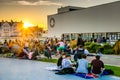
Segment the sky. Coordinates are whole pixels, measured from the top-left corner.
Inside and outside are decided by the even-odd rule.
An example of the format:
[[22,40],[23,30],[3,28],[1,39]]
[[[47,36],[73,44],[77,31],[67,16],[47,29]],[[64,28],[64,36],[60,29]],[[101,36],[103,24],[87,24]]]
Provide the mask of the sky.
[[0,20],[3,21],[1,20],[9,21],[13,20],[14,21],[19,21],[28,22],[34,25],[38,25],[39,27],[43,27],[41,28],[47,29],[47,15],[49,15],[57,13],[57,9],[61,7],[67,6],[71,6],[86,7],[90,7],[103,4],[112,2],[116,1],[120,1],[120,0],[0,0]]

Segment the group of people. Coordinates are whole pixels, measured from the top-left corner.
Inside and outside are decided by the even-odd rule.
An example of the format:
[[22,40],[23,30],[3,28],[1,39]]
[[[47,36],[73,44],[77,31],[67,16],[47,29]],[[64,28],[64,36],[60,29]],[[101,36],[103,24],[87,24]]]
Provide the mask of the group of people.
[[[62,39],[60,40],[57,39],[57,37],[54,41],[53,38],[49,39],[46,39],[45,41],[45,45],[44,43],[45,47],[45,52],[49,54],[45,55],[49,58],[51,58],[51,55],[54,53],[56,53],[56,56],[61,55],[62,52],[66,52],[68,54],[74,54],[75,56],[75,60],[77,58],[76,55],[77,51],[80,52],[82,50],[83,53],[83,49],[85,53],[88,54],[90,53],[88,52],[87,48],[83,48],[84,44],[84,42],[81,37],[81,35],[79,35],[77,40],[70,40],[72,41]],[[77,46],[75,47],[73,49],[73,46]]]
[[[95,75],[98,74],[102,74],[105,70],[104,64],[102,60],[100,60],[100,57],[102,57],[101,51],[98,51],[98,54],[95,55],[95,59],[92,60],[89,66],[88,61],[87,59],[86,59],[89,54],[89,51],[85,48],[84,47],[84,42],[81,37],[81,35],[78,35],[77,43],[77,47],[76,48],[72,50],[74,55],[74,63],[71,62],[71,55],[65,52],[63,52],[61,56],[58,60],[57,65],[59,71],[55,73],[58,74],[70,74],[74,73],[79,74],[91,74]],[[63,43],[60,42],[60,45],[58,49],[56,50],[63,49]]]
[[[87,56],[89,53],[89,52],[86,48],[82,47],[84,46],[84,41],[83,41],[81,36],[79,33],[78,38],[77,40],[70,40],[72,41],[64,40],[65,39],[58,40],[56,37],[55,39],[51,38],[50,39],[48,38],[45,40],[43,44],[42,45],[40,41],[28,40],[21,41],[19,40],[12,41],[12,40],[7,41],[7,40],[4,41],[3,46],[5,51],[8,51],[12,53],[17,54],[17,56],[18,56],[24,53],[27,57],[29,59],[31,59],[33,54],[36,53],[42,53],[47,57],[49,58],[47,59],[51,59],[52,58],[52,54],[55,54],[57,56],[64,52],[68,54],[72,54],[74,55],[74,59],[76,62],[78,54],[76,53],[82,53],[80,54],[85,53]],[[72,46],[71,48],[71,44],[73,44],[73,46],[77,46],[73,48]]]
[[88,60],[86,59],[87,57],[87,55],[83,53],[82,55],[78,55],[77,57],[77,61],[74,63],[71,62],[71,56],[69,54],[63,53],[59,59],[58,58],[57,66],[59,70],[56,74],[70,74],[74,73],[79,74],[91,74],[91,73],[96,75],[97,74],[101,74],[105,68],[104,69],[104,65],[103,61],[100,60],[100,56],[98,55],[95,56],[95,60],[94,58],[90,64],[90,66],[88,66]]
[[2,45],[0,49],[1,49],[1,52],[0,53],[5,53],[3,54],[7,53],[11,53],[13,55],[11,56],[18,57],[19,57],[31,59],[33,58],[33,56],[37,55],[44,50],[42,49],[44,48],[40,48],[43,47],[41,43],[42,42],[36,41],[32,41],[26,40],[22,41],[18,40],[13,40],[15,41],[9,40],[10,41],[5,40]]
[[[85,48],[84,47],[84,41],[83,41],[81,36],[79,33],[77,41],[76,46],[75,48],[71,48],[70,45],[70,41],[60,40],[57,39],[57,37],[54,41],[53,39],[49,40],[48,37],[45,41],[44,44],[40,44],[42,43],[38,41],[32,41],[24,40],[26,41],[21,41],[15,40],[17,41],[11,41],[11,39],[8,43],[5,39],[3,46],[4,48],[5,46],[6,50],[10,50],[12,54],[13,53],[17,53],[17,57],[18,56],[22,53],[24,53],[24,55],[26,55],[28,59],[32,59],[33,55],[33,54],[37,53],[38,54],[41,52],[42,53],[50,59],[53,57],[50,55],[55,54],[56,56],[60,55],[60,58],[58,59],[57,66],[59,70],[56,74],[70,74],[75,73],[80,74],[78,73],[87,74],[91,73],[94,74],[100,74],[105,70],[103,61],[100,60],[101,54],[101,51],[99,51],[99,53],[100,55],[95,55],[95,59],[92,60],[90,64],[90,65],[89,67],[88,60],[86,59],[89,54],[89,51]],[[74,63],[71,62],[71,54],[75,55],[74,56]]]

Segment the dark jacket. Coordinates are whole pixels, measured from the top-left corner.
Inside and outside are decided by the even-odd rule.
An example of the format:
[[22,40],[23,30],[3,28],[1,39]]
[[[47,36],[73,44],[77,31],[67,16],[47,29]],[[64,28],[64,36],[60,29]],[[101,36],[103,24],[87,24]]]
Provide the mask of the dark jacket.
[[79,38],[78,36],[77,45],[77,46],[80,45],[84,46],[84,42],[81,37]]

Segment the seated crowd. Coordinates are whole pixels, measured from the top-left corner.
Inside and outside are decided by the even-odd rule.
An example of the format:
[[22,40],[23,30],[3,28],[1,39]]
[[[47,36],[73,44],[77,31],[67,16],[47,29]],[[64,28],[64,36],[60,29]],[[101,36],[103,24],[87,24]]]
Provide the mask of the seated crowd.
[[[102,60],[100,60],[100,56],[98,55],[95,56],[95,59],[92,60],[89,66],[88,62],[89,63],[87,59],[86,60],[87,56],[87,55],[83,53],[82,55],[78,55],[77,58],[77,59],[76,63],[72,63],[71,60],[71,56],[69,54],[63,53],[59,59],[58,60],[57,66],[58,68],[58,72],[57,70],[56,74],[61,74],[59,75],[64,74],[75,74],[73,73],[78,74],[84,74],[88,75],[87,74],[95,76],[93,77],[98,77],[98,75],[106,75],[113,74],[113,71],[109,69],[105,69],[105,68],[104,64]],[[106,71],[107,73],[108,74],[105,73]]]
[[[75,73],[80,74],[78,73],[87,74],[91,73],[96,74],[100,74],[105,70],[104,65],[104,64],[100,59],[100,58],[102,55],[101,51],[99,51],[99,53],[94,57],[96,58],[92,60],[90,64],[90,68],[88,65],[88,61],[89,62],[86,58],[90,55],[88,50],[86,49],[88,48],[84,48],[83,45],[78,45],[77,43],[77,47],[73,48],[69,47],[71,46],[70,41],[66,41],[60,40],[55,39],[55,42],[52,38],[51,40],[46,39],[44,43],[45,44],[41,44],[41,42],[39,41],[32,41],[24,40],[26,41],[21,41],[15,40],[17,41],[11,41],[11,40],[8,42],[5,40],[3,44],[3,46],[4,48],[12,53],[14,53],[14,55],[18,56],[18,57],[22,55],[20,54],[23,54],[22,57],[25,56],[29,59],[33,59],[33,56],[35,55],[34,59],[35,57],[36,59],[36,56],[40,53],[42,53],[50,59],[52,58],[52,54],[57,55],[55,56],[61,55],[59,59],[58,58],[58,62],[57,64],[59,71],[55,74],[64,74],[69,73],[67,74]],[[71,55],[74,55],[74,62],[76,63],[72,63],[71,60]],[[74,41],[73,39],[72,41]]]

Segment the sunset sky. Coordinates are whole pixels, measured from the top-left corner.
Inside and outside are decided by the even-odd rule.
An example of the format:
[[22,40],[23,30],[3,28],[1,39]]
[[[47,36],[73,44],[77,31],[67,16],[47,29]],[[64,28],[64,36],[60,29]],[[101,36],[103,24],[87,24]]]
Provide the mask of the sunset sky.
[[62,5],[62,7],[67,6],[74,6],[85,7],[89,7],[102,4],[111,2],[116,1],[120,1],[118,0],[0,0],[0,20],[5,20],[10,21],[12,19],[14,21],[20,21],[22,20],[24,22],[28,22],[32,24],[37,25],[44,28],[45,29],[47,29],[47,15],[49,15],[57,13],[57,8],[60,8]]

